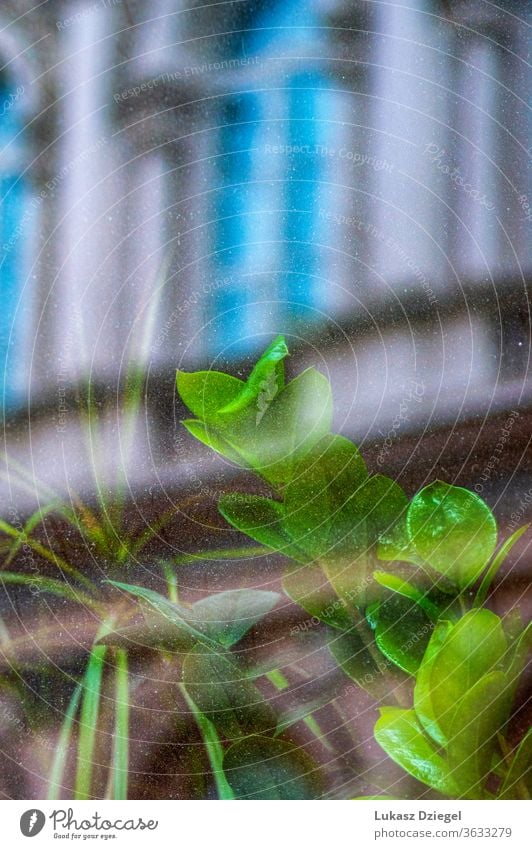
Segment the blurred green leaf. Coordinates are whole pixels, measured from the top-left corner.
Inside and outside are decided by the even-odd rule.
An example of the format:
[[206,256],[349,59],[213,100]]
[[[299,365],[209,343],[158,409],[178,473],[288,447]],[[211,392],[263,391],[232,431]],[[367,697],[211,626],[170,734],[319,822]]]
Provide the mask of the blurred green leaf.
[[274,713],[262,694],[229,656],[209,653],[202,647],[196,647],[186,656],[183,666],[183,682],[188,693],[200,710],[214,725],[219,733],[228,740],[234,740],[247,735],[259,732],[274,731],[277,721]]
[[205,561],[216,561],[223,560],[227,561],[238,560],[249,560],[266,555],[270,553],[270,547],[258,546],[243,546],[235,548],[208,549],[178,556],[174,558],[170,558],[169,562],[175,565],[183,565]]
[[[187,420],[185,425],[192,434],[216,451],[243,465],[251,467],[274,486],[283,486],[291,479],[294,466],[310,447],[330,430],[332,422],[332,399],[330,386],[326,378],[314,369],[307,369],[285,386],[282,360],[288,353],[283,339],[278,337],[258,362],[247,383],[217,372],[177,373],[177,388],[183,400],[199,421]],[[268,376],[273,377],[275,386],[269,381]]]
[[[99,731],[99,711],[103,670],[104,662],[107,649],[106,645],[95,645],[91,651],[83,681],[81,713],[80,717],[74,798],[79,801],[92,798],[92,783],[95,747]],[[105,632],[105,625],[101,630]]]
[[83,605],[91,609],[95,608],[96,603],[94,599],[88,596],[83,592],[65,581],[61,581],[34,574],[15,573],[0,571],[0,583],[26,586],[39,592],[47,593],[73,601]]
[[[290,566],[285,570],[283,578],[283,589],[287,596],[306,611],[312,620],[315,618],[334,628],[347,631],[352,625],[352,618],[347,609],[345,601],[341,600],[332,588],[322,570],[317,564],[309,564],[298,568]],[[307,623],[308,628],[312,627],[313,622]],[[300,626],[300,630],[308,629]]]
[[446,796],[456,797],[458,789],[445,760],[425,734],[413,710],[407,710],[396,708],[383,708],[375,727],[375,738],[390,758],[418,780]]
[[115,725],[113,743],[112,774],[112,800],[124,800],[128,798],[129,760],[129,687],[128,658],[125,649],[117,648],[115,658],[115,693],[116,697],[115,706]]
[[530,622],[518,637],[514,641],[509,650],[506,665],[508,677],[511,685],[514,689],[516,688],[520,677],[529,663],[532,650],[532,622]]
[[284,486],[292,479],[298,462],[323,436],[329,432],[332,425],[332,398],[330,384],[324,376],[314,369],[310,368],[301,373],[284,388],[269,405],[258,425],[254,424],[252,433],[249,426],[243,428],[242,441],[246,441],[252,454],[258,458],[257,469],[263,477],[275,486]]
[[498,799],[530,799],[532,796],[532,728],[530,728],[524,737],[512,758],[510,767],[498,795]]
[[369,476],[351,498],[357,504],[357,509],[365,515],[369,544],[373,545],[382,537],[386,537],[398,523],[401,516],[405,515],[408,504],[407,497],[399,485],[391,479],[379,474]]
[[48,784],[47,800],[57,800],[61,798],[62,794],[65,768],[71,742],[74,719],[77,712],[83,690],[83,684],[81,681],[74,689],[67,709],[64,715],[53,757]]
[[237,799],[284,800],[301,800],[320,798],[322,788],[317,767],[301,748],[282,740],[259,736],[251,736],[236,743],[227,750],[224,759],[224,769]]
[[453,580],[461,590],[476,582],[492,555],[497,541],[497,529],[495,519],[491,511],[482,499],[465,489],[437,481],[422,489],[415,497],[408,510],[407,525],[409,536],[419,556],[433,567]]
[[[351,680],[376,698],[382,698],[382,691],[383,675],[358,631],[353,628],[349,632],[341,633],[335,631],[331,633],[327,642],[327,647],[336,663]],[[368,640],[373,638],[368,628]],[[384,660],[381,667],[385,668]]]
[[274,551],[278,552],[299,562],[305,562],[307,558],[302,550],[295,545],[283,524],[285,515],[283,505],[270,499],[258,496],[251,496],[236,494],[229,494],[220,498],[218,504],[219,510],[222,515],[231,525],[259,543],[266,545]]
[[507,644],[500,618],[490,611],[483,609],[470,611],[452,627],[433,660],[430,678],[430,696],[434,715],[445,739],[452,733],[454,717],[460,698],[468,691],[487,673],[493,670],[502,660],[507,649]]
[[331,558],[365,551],[367,542],[364,515],[351,498],[367,477],[366,467],[356,446],[341,436],[329,434],[325,436],[309,451],[304,460],[296,469],[293,479],[286,489],[285,498],[286,527],[294,541],[313,558]]
[[439,727],[431,696],[431,679],[433,664],[441,648],[453,627],[452,623],[448,621],[440,621],[435,627],[421,663],[417,674],[414,692],[414,705],[417,716],[425,730],[439,745],[445,745],[445,736]]
[[315,712],[330,704],[335,699],[336,695],[328,691],[324,691],[310,698],[302,699],[296,704],[284,710],[279,714],[275,736],[279,735],[292,726],[300,721],[304,720]]
[[158,593],[145,588],[113,581],[108,582],[114,586],[148,603],[161,615],[167,619],[178,628],[203,645],[215,651],[221,651],[221,645],[189,622],[190,610],[169,600]]
[[449,732],[448,761],[454,779],[458,785],[460,798],[480,799],[484,798],[484,787],[491,770],[492,759],[497,745],[497,733],[502,732],[511,708],[511,698],[506,677],[503,672],[491,672],[479,679],[463,696],[457,705]]
[[224,647],[229,648],[235,644],[257,623],[262,619],[273,609],[280,599],[279,593],[252,589],[237,589],[218,593],[207,597],[193,604],[187,614],[188,621],[208,636]]

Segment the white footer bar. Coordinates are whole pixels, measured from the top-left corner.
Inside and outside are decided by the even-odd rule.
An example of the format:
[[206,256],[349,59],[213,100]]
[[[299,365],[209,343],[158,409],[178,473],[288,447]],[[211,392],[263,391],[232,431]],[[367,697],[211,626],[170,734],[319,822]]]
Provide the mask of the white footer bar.
[[384,847],[404,847],[410,849],[450,845],[454,847],[517,849],[532,845],[530,821],[532,802],[512,801],[486,802],[473,801],[447,802],[302,801],[293,803],[269,801],[218,802],[214,801],[129,801],[125,802],[93,801],[88,802],[2,801],[1,805],[2,823],[1,844],[6,847],[39,847],[81,845],[127,847],[194,847],[198,849],[283,849],[293,846],[314,849]]

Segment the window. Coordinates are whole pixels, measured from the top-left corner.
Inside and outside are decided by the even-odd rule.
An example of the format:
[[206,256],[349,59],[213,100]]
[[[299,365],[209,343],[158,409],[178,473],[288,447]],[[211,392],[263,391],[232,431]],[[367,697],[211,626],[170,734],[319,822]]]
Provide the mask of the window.
[[9,79],[0,77],[0,305],[0,363],[2,398],[2,409],[8,409],[20,399],[22,387],[22,352],[24,347],[21,343],[23,328],[21,301],[24,277],[24,265],[26,249],[35,211],[28,204],[26,184],[20,175],[22,169],[21,106],[24,95],[24,87],[13,85]]
[[323,244],[326,223],[320,214],[324,185],[329,169],[326,152],[336,125],[337,103],[331,80],[317,57],[319,44],[327,37],[319,16],[301,2],[278,5],[259,15],[241,43],[243,72],[238,76],[238,89],[221,97],[221,117],[213,154],[216,164],[213,238],[214,277],[230,278],[229,284],[221,286],[208,298],[206,313],[214,316],[214,332],[210,333],[211,354],[230,348],[231,355],[241,355],[263,345],[261,334],[296,325],[300,319],[316,319],[324,303],[326,289],[320,276],[327,268],[326,249]]

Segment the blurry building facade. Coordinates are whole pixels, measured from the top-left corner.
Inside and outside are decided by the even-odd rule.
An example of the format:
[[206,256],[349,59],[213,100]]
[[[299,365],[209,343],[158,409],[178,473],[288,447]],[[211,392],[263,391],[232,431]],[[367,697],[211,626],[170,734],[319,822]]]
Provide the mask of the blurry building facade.
[[[525,59],[531,13],[525,4],[413,0],[405,4],[330,0],[204,4],[179,0],[50,2],[34,8],[24,0],[5,0],[0,11],[2,240],[0,341],[5,451],[60,493],[94,491],[94,475],[111,482],[118,466],[125,469],[132,494],[188,488],[200,469],[203,482],[233,473],[177,434],[180,414],[173,390],[175,368],[215,368],[243,373],[275,333],[284,333],[293,352],[292,370],[313,363],[331,378],[336,398],[336,429],[358,440],[377,469],[407,476],[415,486],[437,473],[503,500],[509,515],[532,485],[526,458],[531,417],[529,280],[532,189],[527,161],[532,73]],[[142,416],[132,430],[121,398],[131,370],[145,373]],[[77,392],[90,379],[99,409],[98,435],[87,446]],[[8,459],[1,490],[25,511],[40,497],[13,488]]]

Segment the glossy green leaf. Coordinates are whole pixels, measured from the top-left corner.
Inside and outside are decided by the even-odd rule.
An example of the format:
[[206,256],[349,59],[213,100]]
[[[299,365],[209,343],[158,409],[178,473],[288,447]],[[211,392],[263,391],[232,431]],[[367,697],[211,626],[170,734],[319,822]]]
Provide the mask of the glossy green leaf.
[[231,525],[259,543],[266,545],[274,551],[278,552],[299,562],[306,562],[307,559],[303,551],[294,544],[289,534],[285,529],[284,522],[285,515],[283,505],[270,499],[258,496],[251,496],[235,494],[220,497],[218,504],[219,511],[222,515]]
[[433,629],[433,624],[424,611],[415,603],[401,595],[394,594],[388,598],[371,606],[371,623],[375,629],[375,640],[380,651],[395,665],[405,672],[412,675],[416,674],[422,661]]
[[405,710],[397,708],[386,708],[381,710],[381,716],[375,727],[375,738],[388,756],[415,778],[446,796],[454,797],[457,792],[457,785],[449,771],[447,763],[424,732],[413,710]]
[[227,750],[224,759],[224,769],[237,799],[278,800],[307,800],[319,798],[322,790],[318,768],[303,750],[286,741],[260,736],[251,736],[236,743]]
[[284,337],[279,335],[270,345],[257,362],[240,393],[230,402],[221,408],[219,412],[222,416],[231,415],[240,412],[255,401],[257,409],[257,421],[259,422],[270,403],[284,386],[284,374],[283,361],[289,354]]
[[205,598],[193,604],[187,614],[187,620],[200,631],[210,637],[225,648],[229,648],[238,642],[249,630],[269,613],[279,601],[280,597],[278,593],[251,589],[237,589],[218,593]]
[[532,796],[532,728],[530,728],[519,745],[512,758],[511,763],[500,791],[498,795],[498,799],[530,799]]
[[228,374],[212,371],[200,371],[192,373],[177,371],[177,389],[184,403],[191,411],[195,417],[208,424],[216,424],[218,417],[218,412],[240,396],[245,386],[244,382]]
[[190,696],[203,714],[213,723],[219,734],[230,741],[249,734],[274,731],[277,721],[274,713],[260,691],[230,657],[209,653],[202,647],[197,647],[187,654],[183,666],[183,682]]
[[445,745],[446,739],[439,726],[437,717],[435,713],[431,695],[431,680],[433,664],[441,648],[453,627],[452,623],[448,621],[441,621],[435,627],[417,673],[414,694],[414,706],[418,718],[427,733],[440,745]]
[[481,609],[468,612],[450,631],[434,659],[430,679],[430,696],[439,727],[447,740],[451,732],[457,705],[461,697],[469,690],[487,673],[494,670],[501,662],[507,650],[507,643],[500,618],[488,610]]
[[312,627],[315,619],[341,630],[348,630],[352,625],[353,620],[347,608],[346,602],[338,597],[319,566],[315,564],[310,564],[297,568],[291,566],[286,569],[283,578],[283,590],[289,598],[305,610],[310,615],[310,622],[306,623],[306,627],[301,627],[300,630],[306,630]]
[[409,536],[419,556],[440,572],[446,575],[462,589],[474,583],[480,575],[493,553],[497,540],[497,529],[495,519],[491,511],[482,499],[465,489],[437,481],[425,488],[415,496],[408,510],[407,525]]
[[449,731],[448,762],[454,779],[459,787],[460,798],[480,799],[484,798],[484,788],[491,769],[492,760],[497,744],[497,733],[502,732],[511,708],[511,695],[506,677],[503,672],[498,671],[486,674],[472,686],[460,700],[454,712],[452,724]]

